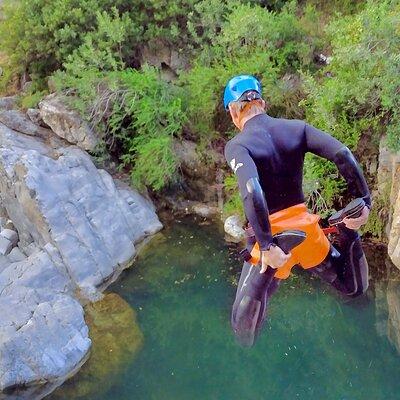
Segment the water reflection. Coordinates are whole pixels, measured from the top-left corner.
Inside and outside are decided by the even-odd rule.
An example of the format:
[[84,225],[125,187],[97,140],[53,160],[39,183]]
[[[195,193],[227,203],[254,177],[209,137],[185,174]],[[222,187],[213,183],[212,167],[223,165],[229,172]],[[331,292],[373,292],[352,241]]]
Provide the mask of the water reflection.
[[370,266],[371,282],[371,288],[373,292],[375,303],[376,329],[378,336],[383,337],[387,337],[392,344],[400,354],[400,270],[393,265],[387,254],[387,248],[382,245],[367,245],[365,251]]

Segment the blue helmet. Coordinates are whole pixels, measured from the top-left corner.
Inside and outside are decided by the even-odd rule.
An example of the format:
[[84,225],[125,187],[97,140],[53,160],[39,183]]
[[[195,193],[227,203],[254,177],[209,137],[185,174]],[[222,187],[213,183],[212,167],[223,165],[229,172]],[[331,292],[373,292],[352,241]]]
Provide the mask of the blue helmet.
[[248,91],[256,91],[261,97],[262,90],[261,85],[258,79],[253,76],[249,75],[239,75],[230,79],[227,84],[224,91],[224,99],[223,97],[224,104],[224,108],[228,110],[228,105],[233,101],[238,101],[243,94]]

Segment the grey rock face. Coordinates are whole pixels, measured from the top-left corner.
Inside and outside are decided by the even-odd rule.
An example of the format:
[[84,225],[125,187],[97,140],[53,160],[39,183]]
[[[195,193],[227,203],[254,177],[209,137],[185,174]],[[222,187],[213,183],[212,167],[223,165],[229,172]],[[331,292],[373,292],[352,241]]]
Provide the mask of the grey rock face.
[[9,229],[4,229],[0,231],[0,236],[5,238],[9,240],[12,244],[14,246],[16,246],[18,242],[18,235],[16,231]]
[[33,109],[31,108],[27,110],[27,115],[30,120],[36,125],[46,128],[48,128],[50,127],[46,124],[44,122],[41,116],[40,111],[39,109]]
[[88,353],[90,342],[81,304],[74,298],[96,299],[102,295],[98,292],[117,276],[122,269],[129,265],[136,253],[135,244],[161,229],[162,225],[159,221],[152,203],[130,188],[114,181],[106,171],[96,169],[88,154],[76,146],[53,148],[43,138],[28,136],[8,128],[0,122],[0,199],[3,222],[10,218],[0,232],[0,353],[0,390],[13,389],[15,399],[40,399],[81,365]]
[[35,124],[23,113],[19,111],[15,110],[0,110],[0,122],[11,129],[31,136],[42,135],[48,135],[48,131],[46,129],[42,128]]
[[396,267],[400,268],[400,153],[392,153],[387,147],[383,139],[380,144],[378,175],[378,184],[377,186],[378,196],[389,200],[390,204],[389,217],[389,222],[386,231],[389,240],[388,245],[388,253],[392,261]]
[[9,255],[8,254],[8,259],[12,262],[16,262],[23,261],[26,257],[18,247],[14,247],[11,251]]
[[[112,277],[116,271],[126,267],[136,254],[134,243],[159,230],[161,226],[151,203],[132,190],[116,187],[112,178],[107,172],[96,169],[89,156],[78,148],[73,146],[61,149],[55,154],[42,142],[35,140],[35,145],[25,137],[0,125],[0,195],[8,213],[19,233],[22,246],[27,246],[33,241],[41,247],[50,242],[58,249],[71,277],[77,285],[83,288],[90,286],[96,287],[101,285]],[[1,136],[5,139],[1,147]]]
[[0,98],[0,110],[12,110],[16,105],[16,98],[13,96],[8,96],[10,97],[6,97]]
[[[0,273],[0,305],[2,312],[0,323],[0,390],[16,386],[33,385],[53,380],[66,375],[74,368],[87,353],[90,347],[90,340],[88,336],[88,329],[84,321],[82,306],[70,296],[73,288],[67,274],[60,269],[60,258],[55,262],[52,257],[57,250],[48,246],[49,254],[44,250],[38,252],[21,262],[12,263]],[[27,398],[21,395],[20,399]]]
[[52,94],[39,103],[40,113],[43,121],[52,129],[55,134],[73,144],[75,144],[85,150],[92,150],[95,148],[99,141],[97,136],[75,111],[70,110],[63,102],[59,96]]
[[13,247],[13,245],[11,241],[4,237],[0,236],[0,253],[1,255],[5,255],[9,254]]

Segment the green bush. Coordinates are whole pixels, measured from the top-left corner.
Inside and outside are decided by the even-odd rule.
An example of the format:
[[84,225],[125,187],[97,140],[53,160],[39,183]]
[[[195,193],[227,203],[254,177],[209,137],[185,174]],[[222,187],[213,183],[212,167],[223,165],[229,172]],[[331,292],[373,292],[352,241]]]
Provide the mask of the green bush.
[[[399,56],[400,42],[398,32],[400,25],[400,6],[398,2],[386,1],[379,2],[369,1],[358,14],[335,18],[329,25],[327,31],[332,45],[332,62],[316,75],[306,74],[304,81],[309,95],[304,103],[308,121],[317,127],[332,134],[356,152],[361,137],[368,137],[368,142],[377,143],[379,138],[386,130],[393,149],[400,149],[400,132],[398,84],[400,80]],[[343,186],[337,184],[337,175],[334,167],[319,159],[314,159],[307,162],[306,170],[310,180],[318,181],[323,195],[330,205]],[[382,122],[386,119],[391,120],[386,127]]]
[[[114,15],[114,8],[123,11],[127,1],[119,0],[55,0],[50,2],[46,0],[5,0],[4,9],[4,20],[0,25],[0,49],[9,55],[9,61],[14,71],[21,74],[26,71],[31,75],[33,79],[45,77],[62,66],[69,56],[84,43],[88,33],[96,30],[97,26],[99,13],[104,16],[104,14]],[[134,41],[138,30],[133,28],[130,40]]]
[[93,124],[99,133],[103,131],[103,138],[108,144],[108,149],[117,147],[122,162],[121,167],[129,167],[131,171],[131,176],[134,183],[140,186],[145,185],[155,190],[159,190],[177,179],[178,162],[173,150],[173,139],[180,136],[183,125],[186,121],[186,115],[183,109],[179,88],[160,79],[158,69],[146,67],[141,71],[130,69],[126,70],[100,73],[97,69],[90,69],[76,78],[64,73],[60,73],[54,78],[60,90],[68,90],[75,94],[68,98],[69,102],[85,116],[87,120]]
[[243,203],[238,190],[237,181],[235,176],[232,174],[226,177],[224,181],[224,189],[225,195],[224,208],[223,212],[225,217],[233,214],[244,215]]
[[214,23],[214,33],[220,27],[220,33],[210,39],[211,46],[206,46],[193,63],[192,68],[180,76],[180,85],[185,87],[188,112],[190,116],[190,130],[201,140],[207,140],[232,129],[221,105],[223,89],[228,79],[234,75],[242,73],[254,74],[262,80],[265,98],[271,105],[272,114],[282,112],[281,116],[298,117],[303,115],[298,103],[303,97],[296,73],[297,68],[308,68],[312,63],[314,50],[318,42],[317,38],[308,33],[310,21],[318,16],[314,8],[309,8],[299,19],[296,14],[297,10],[295,2],[287,3],[280,13],[275,13],[257,5],[243,4],[239,2],[228,2],[226,19],[220,26]]

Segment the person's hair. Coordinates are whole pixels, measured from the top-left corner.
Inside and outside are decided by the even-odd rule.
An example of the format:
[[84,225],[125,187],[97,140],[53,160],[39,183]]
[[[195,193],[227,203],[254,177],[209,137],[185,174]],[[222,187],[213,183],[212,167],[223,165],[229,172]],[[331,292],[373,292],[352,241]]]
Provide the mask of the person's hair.
[[260,99],[256,99],[249,102],[247,101],[240,101],[232,102],[232,109],[233,107],[239,116],[239,119],[241,119],[245,116],[248,116],[254,114],[258,114],[261,112],[265,112],[265,110],[262,104],[262,100]]

